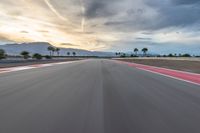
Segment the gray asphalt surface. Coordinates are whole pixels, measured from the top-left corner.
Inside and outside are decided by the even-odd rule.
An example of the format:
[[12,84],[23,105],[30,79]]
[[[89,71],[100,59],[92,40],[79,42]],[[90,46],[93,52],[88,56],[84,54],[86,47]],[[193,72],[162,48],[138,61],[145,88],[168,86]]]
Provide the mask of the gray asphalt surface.
[[22,71],[0,74],[0,133],[200,133],[200,87],[192,84],[140,70],[128,66],[124,64],[120,64],[110,60],[92,59],[73,63]]

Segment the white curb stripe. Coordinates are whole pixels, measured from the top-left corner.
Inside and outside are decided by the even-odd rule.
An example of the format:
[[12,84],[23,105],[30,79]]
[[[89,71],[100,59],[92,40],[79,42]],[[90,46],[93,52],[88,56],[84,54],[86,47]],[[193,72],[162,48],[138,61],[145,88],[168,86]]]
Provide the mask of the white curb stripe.
[[19,71],[32,69],[46,67],[58,65],[65,64],[73,63],[83,61],[81,60],[77,61],[72,61],[62,62],[56,63],[42,64],[38,64],[26,66],[13,67],[7,68],[3,68],[1,69],[0,67],[0,74],[3,73],[14,72]]

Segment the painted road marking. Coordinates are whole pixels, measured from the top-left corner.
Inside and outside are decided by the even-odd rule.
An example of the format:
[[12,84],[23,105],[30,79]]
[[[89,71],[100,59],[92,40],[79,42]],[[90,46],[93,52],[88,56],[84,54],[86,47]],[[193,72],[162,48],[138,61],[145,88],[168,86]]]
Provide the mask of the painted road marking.
[[154,73],[165,76],[176,79],[191,83],[198,85],[200,85],[200,74],[193,73],[180,71],[176,70],[169,69],[158,67],[151,66],[134,63],[130,63],[128,62],[118,61],[124,64],[126,64],[132,67],[136,67],[135,68],[143,70]]
[[13,72],[18,71],[26,70],[30,69],[39,68],[52,66],[64,64],[73,63],[78,62],[80,61],[68,61],[66,62],[61,62],[55,63],[43,64],[39,64],[24,66],[13,67],[7,68],[0,68],[0,74],[3,73]]

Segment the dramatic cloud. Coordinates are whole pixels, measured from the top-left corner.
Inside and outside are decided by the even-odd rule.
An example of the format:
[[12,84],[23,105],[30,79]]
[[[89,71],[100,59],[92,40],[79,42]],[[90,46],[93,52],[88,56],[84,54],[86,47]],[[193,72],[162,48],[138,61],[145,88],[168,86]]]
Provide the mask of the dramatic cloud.
[[[91,50],[98,50],[117,51],[134,49],[134,47],[148,47],[157,52],[162,51],[155,48],[166,49],[167,45],[171,46],[174,45],[173,48],[181,51],[182,46],[189,52],[198,53],[194,50],[199,51],[200,35],[200,0],[16,0],[18,1],[10,0],[0,0],[0,14],[1,18],[0,23],[0,38],[1,42],[14,41],[12,42],[41,41],[49,42],[56,46],[64,47],[79,48]],[[170,52],[171,48],[167,50]],[[183,50],[182,51],[187,52],[187,51]]]
[[187,4],[185,5],[190,4],[195,4],[200,2],[199,0],[174,0],[173,2],[177,4]]

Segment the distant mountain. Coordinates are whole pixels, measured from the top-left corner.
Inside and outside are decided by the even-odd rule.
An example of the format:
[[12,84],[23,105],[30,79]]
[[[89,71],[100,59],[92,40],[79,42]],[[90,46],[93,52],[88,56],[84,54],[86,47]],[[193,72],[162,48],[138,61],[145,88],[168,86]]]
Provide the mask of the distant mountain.
[[[12,44],[0,45],[0,49],[4,49],[8,55],[18,55],[23,51],[27,51],[31,53],[29,54],[39,53],[43,55],[49,55],[49,51],[46,49],[50,46],[53,46],[49,43],[43,42],[35,42],[31,43],[27,43],[17,44]],[[60,55],[62,56],[66,56],[67,54],[67,52],[71,52],[72,55],[72,52],[76,52],[76,55],[79,56],[101,56],[99,57],[106,56],[114,56],[115,54],[116,53],[106,52],[90,51],[80,49],[64,48],[60,48]]]

